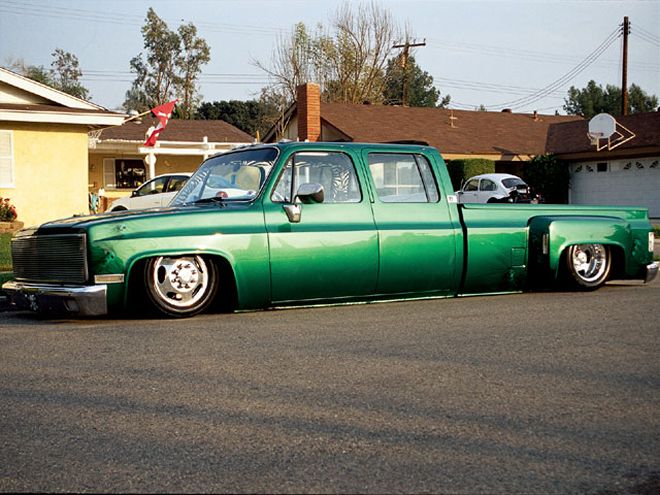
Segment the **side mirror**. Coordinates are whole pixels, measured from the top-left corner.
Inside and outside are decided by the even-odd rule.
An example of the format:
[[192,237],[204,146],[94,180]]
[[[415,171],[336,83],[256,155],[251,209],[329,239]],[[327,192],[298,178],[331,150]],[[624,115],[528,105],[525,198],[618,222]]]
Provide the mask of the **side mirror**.
[[137,190],[133,190],[131,194],[131,197],[135,197],[139,194],[137,194]]
[[283,208],[287,216],[290,223],[299,223],[301,219],[301,205],[297,204],[283,204]]
[[306,183],[300,185],[296,195],[304,205],[305,204],[322,203],[324,200],[324,189],[322,185],[317,183]]

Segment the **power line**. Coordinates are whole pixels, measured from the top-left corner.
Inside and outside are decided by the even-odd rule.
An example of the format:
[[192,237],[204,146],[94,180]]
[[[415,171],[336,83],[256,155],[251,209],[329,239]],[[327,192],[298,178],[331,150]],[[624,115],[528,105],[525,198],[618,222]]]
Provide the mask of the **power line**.
[[633,34],[637,31],[642,35],[647,38],[657,43],[660,43],[660,37],[644,29],[638,25],[634,24],[634,29],[631,30],[631,34]]
[[[449,48],[455,52],[474,52],[504,58],[512,58],[524,60],[531,60],[537,62],[545,62],[559,64],[573,63],[580,60],[577,56],[562,55],[545,52],[518,49],[471,43],[457,42],[450,42],[438,40],[431,40],[426,43],[432,48]],[[660,64],[649,62],[636,62],[634,65],[636,70],[649,71],[656,71],[660,68]],[[620,63],[616,60],[608,60],[602,59],[597,65],[601,67],[617,67]]]
[[[0,4],[0,12],[4,12],[19,15],[31,15],[41,17],[50,17],[107,24],[116,24],[138,26],[142,26],[145,20],[142,16],[125,14],[117,14],[110,12],[102,12],[79,9],[60,8],[11,0],[4,0],[4,4]],[[286,30],[279,28],[251,25],[238,25],[223,23],[207,22],[203,21],[196,24],[197,27],[203,27],[205,31],[218,32],[233,32],[241,34],[259,35],[261,36],[278,34]],[[181,22],[180,18],[174,22],[170,19],[165,20],[174,24]]]
[[[528,95],[536,93],[542,89],[484,82],[485,81],[473,81],[458,79],[453,79],[434,76],[434,82],[438,80],[443,88],[448,87],[457,89],[478,90],[486,92],[511,94],[516,95]],[[564,93],[559,91],[555,91],[549,94],[550,97],[563,97]]]
[[[63,8],[14,0],[3,0],[4,4],[0,4],[0,12],[10,13],[18,15],[31,15],[41,17],[52,17],[72,20],[110,24],[130,25],[139,27],[144,24],[144,18],[138,15],[120,14],[72,8]],[[432,47],[448,47],[455,51],[465,51],[509,58],[524,59],[554,63],[564,63],[574,61],[575,57],[536,51],[526,50],[463,42],[452,42],[440,40],[432,40],[427,43]],[[207,32],[233,32],[239,34],[266,36],[280,34],[289,30],[285,28],[242,24],[238,25],[234,24],[202,21],[195,23],[197,27]],[[632,65],[639,70],[658,70],[659,64],[636,62]],[[618,65],[618,61],[601,60],[599,65],[613,67]],[[649,35],[654,36],[647,31],[637,28]],[[174,23],[182,21],[178,18]]]
[[516,108],[526,105],[541,99],[561,87],[581,73],[588,67],[622,35],[618,26],[604,41],[579,64],[570,71],[564,75],[536,93],[520,99],[508,101],[497,105],[489,105],[485,108],[501,108],[505,107]]
[[631,33],[632,35],[649,43],[656,46],[656,47],[660,47],[660,40],[657,40],[647,35],[642,33],[638,33],[633,30]]

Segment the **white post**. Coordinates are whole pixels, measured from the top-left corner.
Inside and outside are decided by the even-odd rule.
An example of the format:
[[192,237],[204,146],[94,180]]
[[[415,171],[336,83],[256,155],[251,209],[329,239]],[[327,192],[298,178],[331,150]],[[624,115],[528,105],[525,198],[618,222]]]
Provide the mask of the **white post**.
[[155,155],[153,152],[149,152],[145,157],[144,159],[145,163],[148,167],[148,179],[151,179],[155,177],[155,168],[156,160],[157,160]]
[[209,156],[209,152],[210,146],[208,142],[208,138],[207,136],[203,136],[203,142],[202,146],[204,150],[203,159],[204,162]]

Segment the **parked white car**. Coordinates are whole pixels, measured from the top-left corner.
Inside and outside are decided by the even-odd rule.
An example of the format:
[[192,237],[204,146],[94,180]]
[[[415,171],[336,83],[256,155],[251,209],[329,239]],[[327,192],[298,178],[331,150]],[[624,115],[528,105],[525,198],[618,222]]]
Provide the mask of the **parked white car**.
[[484,174],[472,177],[465,182],[460,190],[456,192],[459,203],[482,203],[505,202],[538,202],[531,195],[529,186],[520,178],[514,175],[501,173],[493,173],[489,174]]
[[132,209],[141,209],[164,206],[168,205],[178,191],[183,187],[193,173],[183,173],[163,174],[148,181],[132,192],[131,196],[120,198],[111,203],[107,211],[118,211]]

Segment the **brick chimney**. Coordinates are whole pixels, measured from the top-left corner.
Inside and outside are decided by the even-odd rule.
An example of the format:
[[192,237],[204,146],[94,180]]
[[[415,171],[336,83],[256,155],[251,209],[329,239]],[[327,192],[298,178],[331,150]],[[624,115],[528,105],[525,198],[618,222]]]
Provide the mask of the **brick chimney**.
[[298,128],[298,137],[300,141],[306,141],[315,142],[319,140],[321,132],[320,105],[320,85],[312,83],[307,83],[297,87],[296,91]]

